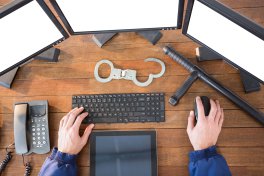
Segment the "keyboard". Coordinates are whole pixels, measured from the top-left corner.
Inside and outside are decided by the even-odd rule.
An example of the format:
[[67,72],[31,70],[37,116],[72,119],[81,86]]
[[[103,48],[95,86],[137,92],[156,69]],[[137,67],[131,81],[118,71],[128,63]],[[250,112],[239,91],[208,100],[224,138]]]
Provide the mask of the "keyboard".
[[72,108],[80,107],[84,107],[84,111],[89,113],[88,117],[85,118],[82,123],[119,123],[142,122],[165,122],[165,112],[164,93],[132,93],[130,94],[104,94],[82,95],[72,95]]

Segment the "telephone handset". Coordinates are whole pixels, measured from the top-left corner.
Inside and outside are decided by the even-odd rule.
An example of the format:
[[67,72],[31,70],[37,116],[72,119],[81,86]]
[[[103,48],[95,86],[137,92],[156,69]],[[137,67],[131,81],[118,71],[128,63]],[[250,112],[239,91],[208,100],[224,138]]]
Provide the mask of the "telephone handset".
[[44,154],[50,151],[49,131],[48,122],[48,101],[32,101],[30,102],[20,103],[16,103],[14,107],[14,130],[15,146],[15,150],[17,154],[25,154],[27,155],[33,153],[40,154]]

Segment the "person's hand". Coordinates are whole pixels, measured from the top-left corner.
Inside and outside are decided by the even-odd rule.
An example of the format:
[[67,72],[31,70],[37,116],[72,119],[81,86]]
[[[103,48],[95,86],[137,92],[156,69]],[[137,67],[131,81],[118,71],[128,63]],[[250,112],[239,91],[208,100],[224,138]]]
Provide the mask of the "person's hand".
[[222,125],[224,120],[224,116],[223,109],[221,108],[218,100],[214,101],[210,98],[211,109],[209,114],[206,118],[204,112],[204,108],[201,100],[200,97],[196,97],[197,106],[198,112],[198,118],[196,126],[195,124],[195,120],[194,113],[192,110],[190,113],[188,120],[187,132],[191,143],[195,151],[196,150],[202,150],[212,146],[216,144],[219,135],[221,130]]
[[80,127],[81,123],[83,120],[88,114],[87,112],[80,114],[83,110],[83,107],[79,108],[76,108],[72,110],[65,116],[61,119],[59,129],[58,146],[58,150],[61,152],[69,154],[78,154],[86,144],[88,140],[90,134],[94,126],[94,124],[90,124],[85,130],[82,137],[80,137],[79,132]]

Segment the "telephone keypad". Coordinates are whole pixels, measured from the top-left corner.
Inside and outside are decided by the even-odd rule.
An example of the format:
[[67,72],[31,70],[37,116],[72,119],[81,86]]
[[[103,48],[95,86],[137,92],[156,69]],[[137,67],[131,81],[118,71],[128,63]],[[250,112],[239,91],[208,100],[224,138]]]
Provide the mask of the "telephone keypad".
[[32,120],[31,118],[32,135],[32,143],[34,148],[38,148],[45,147],[45,144],[46,146],[48,142],[47,139],[48,139],[46,135],[47,133],[47,129],[45,125],[46,121],[45,117],[33,116],[31,116]]

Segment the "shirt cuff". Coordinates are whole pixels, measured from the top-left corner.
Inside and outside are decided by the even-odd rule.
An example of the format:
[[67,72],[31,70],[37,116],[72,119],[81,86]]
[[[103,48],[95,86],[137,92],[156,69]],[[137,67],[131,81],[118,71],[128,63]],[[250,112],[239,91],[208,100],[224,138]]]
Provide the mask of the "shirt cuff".
[[57,153],[58,149],[56,148],[57,147],[53,148],[51,155],[48,157],[52,160],[53,160]]
[[216,146],[215,145],[208,148],[207,149],[194,151],[189,153],[190,162],[194,162],[199,161],[197,160],[207,159],[214,156],[218,155],[217,151],[216,150]]
[[58,148],[55,147],[52,152],[51,156],[50,157],[54,156],[53,157],[53,159],[57,160],[66,164],[72,164],[76,162],[76,159],[77,155],[73,155],[65,153],[58,151]]

